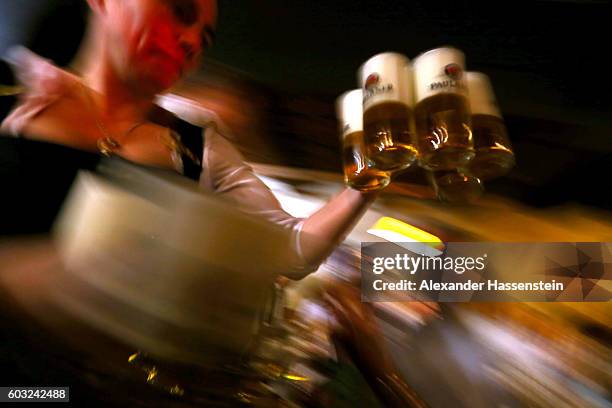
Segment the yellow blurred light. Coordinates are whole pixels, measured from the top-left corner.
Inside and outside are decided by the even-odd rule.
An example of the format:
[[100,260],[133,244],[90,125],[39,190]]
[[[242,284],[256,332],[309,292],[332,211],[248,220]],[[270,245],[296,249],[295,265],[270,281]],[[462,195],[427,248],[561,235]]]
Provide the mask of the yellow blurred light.
[[140,355],[140,353],[138,352],[133,354],[128,357],[128,362],[131,363],[135,361]]
[[21,86],[13,86],[1,85],[0,83],[0,96],[13,96],[18,95],[24,92],[25,91],[25,87]]
[[147,371],[147,379],[146,381],[150,383],[155,381],[156,378],[158,374],[157,368],[155,367],[154,367]]
[[389,217],[382,217],[376,222],[372,228],[368,229],[368,233],[392,242],[419,242],[438,250],[444,250],[444,245],[440,238],[432,234],[399,220]]
[[308,381],[308,378],[302,376],[290,374],[286,374],[282,376],[285,378],[294,381]]
[[174,395],[178,395],[180,396],[184,395],[184,389],[182,389],[179,385],[175,385],[169,389],[169,392]]

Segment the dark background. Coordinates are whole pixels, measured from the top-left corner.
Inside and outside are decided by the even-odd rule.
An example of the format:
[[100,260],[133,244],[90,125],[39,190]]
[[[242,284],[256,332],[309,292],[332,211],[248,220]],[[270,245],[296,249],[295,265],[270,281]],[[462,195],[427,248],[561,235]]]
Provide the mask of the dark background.
[[[485,2],[413,0],[315,2],[311,0],[221,1],[217,42],[208,53],[208,59],[228,66],[276,98],[269,109],[277,125],[270,127],[270,141],[286,146],[284,164],[340,171],[334,125],[329,132],[317,132],[317,124],[328,129],[333,121],[333,99],[343,91],[356,87],[356,69],[369,57],[381,51],[398,51],[412,58],[429,48],[449,44],[465,51],[468,69],[485,72],[491,77],[517,155],[517,166],[508,176],[487,184],[487,190],[517,199],[530,205],[546,206],[575,202],[612,209],[609,193],[612,170],[612,109],[608,63],[612,6],[610,1],[507,1]],[[70,60],[83,27],[84,0],[3,0],[0,4],[0,52],[10,43],[23,42],[62,65]],[[300,147],[309,143],[332,151],[338,160],[303,159],[311,149]],[[296,115],[314,125],[286,126],[282,122],[296,122]],[[294,105],[291,101],[305,98],[311,102]]]

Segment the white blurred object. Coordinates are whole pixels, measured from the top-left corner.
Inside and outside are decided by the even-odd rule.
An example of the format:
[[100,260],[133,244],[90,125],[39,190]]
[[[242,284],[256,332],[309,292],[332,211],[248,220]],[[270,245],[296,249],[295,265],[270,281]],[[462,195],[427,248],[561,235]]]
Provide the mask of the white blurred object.
[[[80,174],[62,212],[56,231],[67,272],[57,278],[55,300],[68,311],[84,321],[138,349],[143,349],[162,357],[185,362],[211,363],[218,353],[243,353],[256,333],[259,315],[276,277],[287,265],[289,236],[287,231],[237,211],[226,202],[140,170],[120,169],[123,183],[114,183],[89,173]],[[139,189],[147,194],[138,195]]]

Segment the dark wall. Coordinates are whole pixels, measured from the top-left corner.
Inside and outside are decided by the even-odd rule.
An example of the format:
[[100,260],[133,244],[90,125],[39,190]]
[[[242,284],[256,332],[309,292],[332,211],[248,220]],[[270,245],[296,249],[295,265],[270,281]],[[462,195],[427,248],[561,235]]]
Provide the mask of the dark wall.
[[[412,0],[312,2],[308,0],[251,2],[247,4],[221,0],[218,41],[209,56],[237,68],[281,94],[273,123],[281,140],[294,140],[299,143],[286,148],[294,164],[329,169],[338,168],[339,160],[330,160],[337,150],[336,131],[333,115],[333,99],[345,90],[356,87],[356,70],[372,54],[388,50],[399,51],[412,58],[422,51],[444,44],[451,44],[465,51],[468,69],[483,71],[491,76],[517,155],[517,166],[509,176],[488,184],[488,190],[516,198],[526,203],[541,206],[555,205],[573,201],[610,208],[608,193],[612,186],[605,175],[612,174],[612,86],[606,74],[609,17],[612,13],[612,4],[608,1],[502,1],[488,2]],[[322,160],[304,157],[310,151],[320,151],[323,146],[330,152]],[[292,100],[312,101],[297,110]]]
[[84,32],[87,9],[86,1],[82,0],[1,0],[0,5],[0,57],[12,45],[21,44],[44,56],[53,60],[60,65],[67,65],[75,55]]
[[[271,151],[278,152],[273,159],[283,164],[336,171],[340,170],[339,146],[333,104],[335,97],[345,90],[356,87],[355,71],[366,58],[380,51],[395,50],[412,57],[429,48],[444,44],[453,44],[466,52],[468,69],[481,70],[491,76],[517,155],[517,167],[506,177],[488,184],[488,190],[513,197],[530,204],[544,206],[573,201],[606,207],[611,206],[607,194],[611,186],[606,175],[612,173],[612,107],[605,55],[611,3],[607,1],[512,1],[486,2],[412,0],[313,2],[309,0],[241,2],[220,0],[218,42],[206,56],[227,66],[255,91],[239,94],[233,100],[260,104],[252,109],[258,116],[256,129],[266,129],[261,132],[249,131],[248,121],[244,120],[240,132],[258,134],[251,156],[262,160]],[[61,65],[67,64],[74,55],[84,30],[86,4],[85,0],[1,0],[0,5],[0,54],[13,43],[23,43]],[[7,69],[0,67],[1,84],[11,82]],[[264,144],[273,145],[273,149],[262,148]]]

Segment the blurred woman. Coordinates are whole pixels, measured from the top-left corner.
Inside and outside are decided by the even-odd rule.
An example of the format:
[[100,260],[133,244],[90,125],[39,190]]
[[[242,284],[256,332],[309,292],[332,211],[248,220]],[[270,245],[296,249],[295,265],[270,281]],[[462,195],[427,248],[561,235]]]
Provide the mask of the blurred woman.
[[101,156],[117,156],[140,165],[156,167],[179,173],[198,182],[203,189],[227,197],[243,210],[284,226],[292,231],[296,256],[299,260],[294,267],[295,276],[302,276],[315,268],[344,237],[375,196],[347,189],[307,219],[296,219],[284,212],[273,195],[244,162],[238,151],[213,127],[201,129],[181,120],[153,103],[155,96],[169,89],[187,73],[197,67],[204,52],[214,41],[217,8],[215,0],[88,0],[91,12],[87,38],[78,56],[82,74],[78,75],[56,67],[50,62],[22,48],[13,50],[7,55],[26,91],[19,102],[3,121],[1,131],[16,138],[1,137],[0,177],[11,200],[6,200],[0,225],[0,234],[44,232],[48,230],[78,169],[94,169]]
[[[91,10],[86,39],[77,58],[80,74],[65,70],[24,48],[12,49],[7,55],[25,91],[10,112],[0,112],[2,119],[0,142],[0,183],[3,193],[0,202],[0,236],[48,233],[79,169],[95,170],[102,157],[114,156],[138,166],[152,167],[180,174],[198,183],[203,190],[223,196],[245,211],[291,230],[295,263],[288,272],[292,277],[300,277],[315,269],[343,238],[375,196],[346,189],[308,219],[297,219],[284,212],[275,197],[244,162],[237,150],[212,126],[203,129],[183,121],[154,104],[155,97],[171,87],[197,65],[207,47],[214,41],[217,8],[215,0],[87,0]],[[66,373],[76,372],[77,378],[58,376],[57,367],[69,362],[64,355],[50,363],[55,351],[63,348],[66,344],[53,342],[48,331],[28,327],[31,322],[23,317],[22,311],[7,309],[9,318],[0,319],[5,326],[0,331],[1,343],[9,349],[3,356],[13,355],[6,373],[22,384],[33,377],[48,382],[67,380],[63,384],[77,384],[88,381],[89,374],[83,375],[82,359],[73,355]],[[0,248],[0,256],[19,266],[8,271],[14,278],[20,268],[25,272],[38,268],[42,279],[51,275],[54,266],[47,257],[31,258],[29,246],[14,248]],[[103,337],[97,332],[87,337],[82,333],[90,330],[76,325],[75,321],[55,319],[65,334],[85,344],[85,337],[97,346],[90,349],[103,361],[107,358],[95,342]],[[43,295],[40,280],[15,278],[20,282],[19,292],[37,305],[46,316],[57,317],[58,311],[37,303]],[[108,388],[124,390],[121,399],[136,395],[136,380]],[[11,281],[0,279],[0,301],[11,303],[1,284]],[[106,351],[116,349],[122,359],[124,349],[109,341]],[[22,367],[38,376],[15,377]],[[154,367],[146,373],[147,383],[158,370]],[[32,362],[23,358],[27,355],[37,356]],[[43,343],[30,348],[29,341]],[[172,396],[177,391],[173,386],[169,391]],[[103,375],[104,382],[113,376]],[[100,398],[107,394],[93,393]]]

